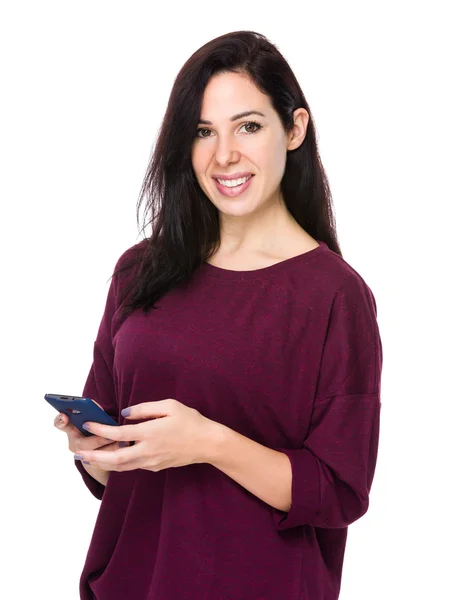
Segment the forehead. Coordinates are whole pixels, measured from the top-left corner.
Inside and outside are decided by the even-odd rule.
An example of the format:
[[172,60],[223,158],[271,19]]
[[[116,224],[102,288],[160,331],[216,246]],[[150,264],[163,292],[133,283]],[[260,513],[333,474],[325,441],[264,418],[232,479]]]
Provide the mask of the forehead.
[[235,73],[225,73],[213,76],[209,81],[202,97],[201,117],[204,119],[219,118],[229,119],[234,115],[249,110],[258,110],[268,117],[270,110],[270,100],[268,96],[259,91],[249,78]]

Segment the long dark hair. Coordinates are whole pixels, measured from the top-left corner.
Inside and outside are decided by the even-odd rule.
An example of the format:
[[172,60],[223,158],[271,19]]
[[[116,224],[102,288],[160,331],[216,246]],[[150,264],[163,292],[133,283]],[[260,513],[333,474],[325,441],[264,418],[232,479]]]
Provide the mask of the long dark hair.
[[314,123],[310,109],[296,78],[287,62],[274,44],[261,34],[250,31],[238,31],[223,35],[205,44],[192,55],[183,66],[175,80],[164,117],[142,186],[137,207],[137,225],[142,201],[146,197],[145,213],[151,218],[143,227],[152,224],[152,235],[136,245],[137,251],[133,259],[118,267],[113,276],[136,265],[130,283],[124,291],[125,295],[122,309],[125,315],[141,307],[146,314],[166,292],[190,278],[193,272],[220,247],[220,234],[218,210],[201,189],[192,167],[191,154],[200,115],[203,94],[211,76],[222,73],[236,73],[247,75],[260,91],[269,96],[286,132],[291,131],[294,125],[293,113],[297,108],[304,107],[309,115],[306,137],[297,149],[288,151],[284,175],[280,187],[287,209],[302,228],[314,238],[325,242],[331,250],[342,256],[336,233],[332,199],[328,180],[318,150]]

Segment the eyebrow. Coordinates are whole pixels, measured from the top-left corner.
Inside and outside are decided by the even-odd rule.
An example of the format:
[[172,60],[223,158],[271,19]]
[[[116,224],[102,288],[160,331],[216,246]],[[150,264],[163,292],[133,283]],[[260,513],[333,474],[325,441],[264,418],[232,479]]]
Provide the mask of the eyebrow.
[[[241,118],[247,117],[248,116],[254,114],[264,117],[266,116],[262,113],[258,111],[254,110],[249,110],[244,112],[235,115],[230,118],[230,121],[235,121]],[[211,121],[204,120],[200,119],[198,123],[199,124],[212,125]]]

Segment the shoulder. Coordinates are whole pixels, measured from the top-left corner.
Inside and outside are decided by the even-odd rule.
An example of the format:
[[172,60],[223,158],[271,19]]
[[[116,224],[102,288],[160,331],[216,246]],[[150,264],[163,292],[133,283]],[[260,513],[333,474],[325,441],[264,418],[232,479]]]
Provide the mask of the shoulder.
[[127,248],[117,259],[111,276],[112,280],[112,288],[116,299],[116,303],[120,304],[125,294],[131,287],[134,281],[143,257],[148,246],[148,240],[146,239]]
[[117,259],[115,267],[115,271],[121,268],[124,268],[130,265],[131,263],[134,264],[143,258],[146,249],[148,244],[148,239],[144,239],[136,244],[131,246],[124,251]]
[[377,318],[377,306],[371,289],[361,274],[336,253],[328,257],[328,273],[333,272],[329,278],[328,303],[323,305],[326,312],[326,328],[321,349],[320,383],[317,392],[318,397],[325,398],[338,394],[355,394],[380,392],[380,384],[383,355],[382,343]]
[[328,296],[334,302],[346,304],[349,308],[354,307],[366,307],[372,310],[376,313],[376,305],[375,298],[370,286],[360,272],[342,257],[329,249],[323,256],[323,261],[320,265],[324,272],[324,284],[327,288]]

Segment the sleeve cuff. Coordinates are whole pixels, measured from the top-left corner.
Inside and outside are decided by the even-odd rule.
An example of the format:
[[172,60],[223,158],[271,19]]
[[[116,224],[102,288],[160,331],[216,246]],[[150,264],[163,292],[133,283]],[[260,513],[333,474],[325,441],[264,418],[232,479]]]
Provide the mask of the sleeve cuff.
[[84,482],[91,493],[99,500],[101,500],[103,496],[105,490],[105,486],[94,479],[84,468],[80,460],[75,460],[75,465],[77,469],[80,473]]
[[295,449],[273,448],[276,450],[282,452],[287,455],[290,461],[292,470],[292,503],[289,512],[285,512],[275,508],[271,507],[273,519],[276,529],[280,531],[296,527],[305,525],[314,521],[319,512],[321,503],[320,486],[320,476],[316,457],[308,449]]

